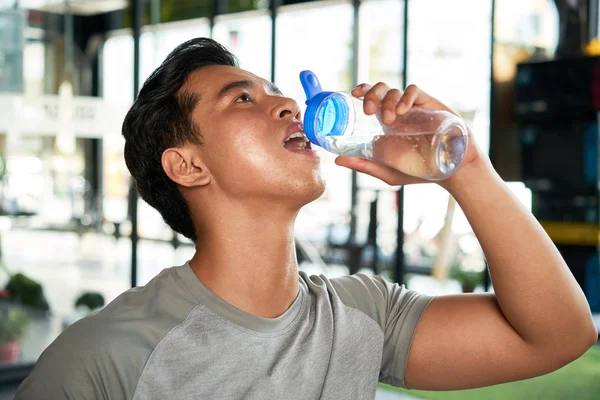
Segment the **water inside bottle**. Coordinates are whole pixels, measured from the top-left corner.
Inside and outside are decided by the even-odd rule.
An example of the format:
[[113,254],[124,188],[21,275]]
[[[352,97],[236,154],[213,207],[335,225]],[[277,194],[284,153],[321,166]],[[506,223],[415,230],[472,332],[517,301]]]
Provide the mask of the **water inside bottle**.
[[332,137],[329,142],[332,151],[338,154],[365,158],[380,161],[408,175],[430,179],[443,179],[450,174],[459,166],[467,144],[467,138],[462,136],[450,135],[441,136],[433,132],[419,132],[407,134],[388,134],[374,136],[371,141],[360,137]]

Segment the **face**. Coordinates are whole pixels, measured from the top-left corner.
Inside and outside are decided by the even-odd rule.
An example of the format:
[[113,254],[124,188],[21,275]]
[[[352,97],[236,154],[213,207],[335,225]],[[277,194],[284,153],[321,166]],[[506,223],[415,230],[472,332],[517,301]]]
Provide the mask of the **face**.
[[194,71],[184,89],[200,94],[200,99],[193,113],[193,119],[199,128],[204,142],[199,150],[203,160],[212,177],[210,184],[230,196],[243,199],[273,200],[296,206],[301,206],[317,198],[323,193],[324,183],[320,173],[318,157],[304,136],[300,113],[296,101],[283,96],[276,87],[267,81],[241,69],[227,66],[211,66]]

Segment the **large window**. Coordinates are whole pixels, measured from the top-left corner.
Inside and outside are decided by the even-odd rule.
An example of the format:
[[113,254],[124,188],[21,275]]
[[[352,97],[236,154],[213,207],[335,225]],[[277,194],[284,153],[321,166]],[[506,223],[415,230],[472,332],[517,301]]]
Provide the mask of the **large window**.
[[[463,0],[452,1],[438,0],[409,1],[408,49],[407,84],[414,83],[459,113],[470,127],[480,146],[487,151],[489,140],[489,115],[491,12],[492,2]],[[446,191],[434,184],[426,184],[405,187],[404,229],[406,236],[405,251],[409,265],[428,266],[439,250],[439,235],[447,212],[449,197]],[[459,209],[455,214],[452,239],[455,251],[463,251],[471,266],[482,270],[484,266],[483,255],[464,216]]]
[[[359,24],[358,83],[366,82],[372,84],[383,81],[391,87],[403,89],[402,75],[403,55],[404,2],[400,0],[370,0],[362,3],[360,7]],[[369,225],[373,216],[372,209],[376,203],[377,213],[377,230],[378,264],[380,268],[392,269],[395,262],[395,253],[397,246],[397,188],[390,186],[375,178],[362,174],[358,174],[357,179],[358,192],[356,209],[357,219],[356,241],[364,245],[368,242]],[[361,260],[364,266],[373,264],[373,248],[367,248]]]
[[404,23],[403,19],[404,1],[398,0],[370,0],[362,3],[360,7],[360,24],[358,71],[358,81],[374,83],[382,81],[393,87],[401,88],[403,84],[402,80],[403,52],[403,29]]
[[[354,2],[350,0],[314,1],[284,0],[276,15],[274,55],[272,51],[272,20],[267,0],[240,0],[227,2],[162,0],[159,21],[175,21],[143,27],[141,39],[140,85],[176,46],[191,38],[212,36],[239,57],[241,67],[269,80],[273,76],[276,85],[305,111],[305,97],[298,74],[306,68],[315,72],[325,90],[344,91],[352,89],[355,65],[359,83],[382,81],[399,88],[413,82],[463,115],[483,150],[489,147],[492,0],[361,0],[359,8],[358,43],[354,43]],[[0,212],[20,215],[0,215],[0,245],[2,264],[9,273],[21,272],[41,283],[55,318],[52,327],[36,327],[35,332],[49,332],[44,338],[27,336],[20,361],[33,361],[60,329],[64,318],[72,316],[75,299],[84,291],[99,291],[108,302],[131,285],[131,224],[128,213],[129,173],[122,158],[124,141],[117,128],[92,137],[78,137],[74,153],[66,157],[58,152],[53,133],[42,135],[35,132],[18,136],[0,130]],[[528,58],[552,56],[556,47],[557,14],[552,0],[496,0],[495,78],[500,87],[514,78],[515,64]],[[327,188],[323,196],[303,209],[296,224],[296,236],[319,246],[322,253],[349,240],[352,172],[334,164],[335,155],[319,150]],[[404,231],[406,260],[410,266],[430,266],[439,249],[439,238],[450,196],[435,183],[405,187]],[[373,210],[377,205],[377,230],[379,266],[393,267],[397,238],[397,189],[367,176],[358,174],[355,213],[357,217],[356,245],[367,244]],[[144,285],[162,269],[188,261],[195,251],[191,244],[172,241],[174,236],[157,211],[140,199],[138,205],[139,232],[137,285]],[[119,110],[127,109],[133,102],[133,41],[130,29],[108,33],[100,55],[100,96]],[[53,35],[40,35],[37,39],[29,37],[23,46],[25,104],[46,93],[57,93],[64,62],[62,40],[55,40]],[[468,268],[483,269],[483,254],[463,213],[457,208],[453,220],[452,242],[456,252],[460,252]],[[77,84],[94,81],[87,49],[75,49]],[[530,194],[522,184],[512,182],[511,188],[530,207]],[[124,114],[116,111],[107,117],[120,125]],[[407,60],[404,60],[404,30],[408,28]],[[208,19],[215,3],[220,14]],[[403,18],[407,1],[409,18],[406,26]],[[363,253],[362,266],[369,266],[368,254]],[[89,179],[101,181],[92,191]],[[46,25],[42,19],[35,22],[37,30]],[[98,195],[103,198],[94,215]],[[0,92],[9,90],[0,81]],[[124,25],[131,25],[130,11]],[[102,167],[99,175],[91,165]],[[348,262],[345,254],[337,261]],[[5,278],[0,267],[0,283]]]
[[[304,111],[306,99],[299,80],[299,73],[303,70],[312,70],[318,77],[324,89],[336,91],[351,89],[352,81],[351,63],[352,59],[352,5],[347,2],[321,2],[282,7],[277,18],[276,67],[275,82],[284,94],[295,99]],[[327,182],[326,192],[320,199],[304,208],[297,224],[297,234],[311,240],[324,243],[328,229],[333,224],[347,224],[348,213],[350,209],[351,189],[351,172],[334,164],[334,156],[324,151],[320,151],[322,166],[322,172]]]
[[[164,222],[158,212],[139,198],[138,203],[138,231],[141,238],[138,249],[139,258],[138,285],[144,285],[161,270],[169,266],[182,264],[191,257],[192,247],[184,240],[185,244],[175,249],[169,241],[173,238],[173,232]],[[208,21],[204,19],[197,19],[188,21],[164,24],[146,29],[140,39],[140,73],[141,85],[175,47],[187,40],[197,37],[206,37],[210,35]],[[104,150],[105,170],[105,189],[104,212],[107,220],[117,224],[120,233],[127,236],[132,231],[128,217],[128,197],[129,174],[123,160],[123,152],[124,140],[118,135],[106,138]],[[133,99],[133,40],[129,32],[123,32],[108,39],[104,45],[103,56],[104,79],[103,92],[106,101],[112,103],[130,105]],[[121,260],[126,266],[129,262],[130,250],[127,254],[122,253]],[[122,57],[126,53],[131,57]]]
[[207,19],[195,19],[186,21],[169,23],[154,26],[149,26],[142,34],[140,40],[140,55],[141,57],[140,70],[141,85],[150,75],[162,62],[173,49],[182,43],[190,39],[198,37],[208,37],[210,34],[209,24]]
[[240,67],[266,79],[270,79],[271,73],[271,36],[272,24],[270,15],[264,12],[247,12],[240,14],[235,14],[220,16],[216,18],[215,25],[213,29],[213,38],[217,41],[225,46],[239,58],[240,63]]

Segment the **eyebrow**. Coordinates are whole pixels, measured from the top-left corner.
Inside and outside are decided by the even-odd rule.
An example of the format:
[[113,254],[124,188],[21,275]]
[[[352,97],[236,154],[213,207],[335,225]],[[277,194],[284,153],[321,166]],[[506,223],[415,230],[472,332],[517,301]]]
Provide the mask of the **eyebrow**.
[[272,93],[276,94],[280,96],[283,96],[283,94],[281,90],[271,82],[267,82],[268,87],[271,92]]
[[[227,84],[222,87],[217,97],[217,102],[220,101],[232,91],[241,88],[246,89],[255,88],[258,86],[255,82],[248,80],[237,80],[239,81],[234,81]],[[283,93],[274,84],[270,82],[266,82],[269,91],[274,94],[278,95],[283,96]]]
[[219,93],[217,98],[217,102],[221,101],[222,99],[232,91],[236,89],[243,88],[247,89],[256,87],[256,84],[249,80],[241,80],[237,81],[234,81],[227,84],[222,87]]

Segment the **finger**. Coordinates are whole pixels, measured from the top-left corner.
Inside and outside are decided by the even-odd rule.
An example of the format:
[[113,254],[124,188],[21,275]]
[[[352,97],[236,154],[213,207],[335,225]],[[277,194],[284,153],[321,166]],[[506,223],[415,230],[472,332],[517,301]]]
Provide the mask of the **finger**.
[[411,107],[416,106],[422,106],[434,99],[433,98],[417,86],[412,84],[407,87],[401,100],[396,110],[397,114],[401,115],[407,112]]
[[382,163],[357,157],[343,156],[338,156],[335,160],[336,164],[374,177],[381,180],[387,184],[394,186],[415,183],[420,183],[423,181],[418,178],[407,176],[392,168]]
[[402,97],[402,92],[397,89],[393,89],[388,91],[383,100],[381,108],[381,112],[383,123],[387,125],[391,125],[396,119],[396,109],[399,102]]
[[410,84],[405,90],[403,95],[396,108],[396,112],[398,115],[402,115],[415,105],[420,92],[420,89],[415,85]]
[[362,83],[362,84],[357,85],[351,92],[352,95],[359,98],[364,96],[372,87],[372,85],[366,83]]
[[382,101],[386,94],[390,89],[388,85],[382,82],[379,82],[371,88],[368,91],[364,96],[364,110],[367,115],[371,115],[376,113],[378,111]]

